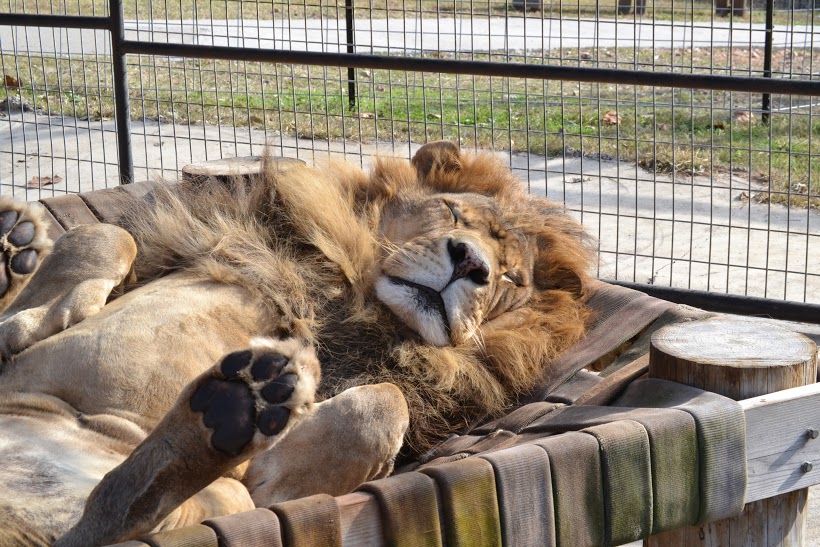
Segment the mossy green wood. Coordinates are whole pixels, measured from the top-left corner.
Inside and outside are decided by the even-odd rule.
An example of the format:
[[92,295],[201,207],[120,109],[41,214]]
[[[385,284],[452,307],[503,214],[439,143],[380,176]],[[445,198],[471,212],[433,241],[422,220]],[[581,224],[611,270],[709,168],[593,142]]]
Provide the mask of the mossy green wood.
[[604,525],[605,513],[604,508],[601,466],[598,441],[589,434],[577,432],[568,432],[540,440],[533,443],[546,451],[549,457],[552,480],[555,511],[557,544],[561,546],[602,545],[604,541]]
[[425,468],[420,471],[430,476],[435,480],[439,490],[440,505],[444,519],[444,543],[449,547],[473,547],[479,545],[501,545],[501,524],[497,496],[495,477],[492,465],[484,459],[473,457]]
[[606,424],[599,425],[583,430],[599,442],[602,468],[605,515],[605,533],[604,544],[609,545],[619,545],[637,540],[651,532],[653,512],[653,491],[652,487],[649,438],[646,430],[640,423],[630,420],[621,420]]
[[552,481],[548,456],[542,448],[528,444],[524,444],[501,450],[479,456],[492,464],[495,472],[501,523],[503,544],[507,546],[526,545],[552,547],[556,546],[555,520],[553,502]]
[[379,505],[384,543],[387,547],[442,547],[442,538],[435,482],[431,477],[419,472],[409,472],[396,475],[389,478],[369,482],[360,486],[358,490],[374,494]]

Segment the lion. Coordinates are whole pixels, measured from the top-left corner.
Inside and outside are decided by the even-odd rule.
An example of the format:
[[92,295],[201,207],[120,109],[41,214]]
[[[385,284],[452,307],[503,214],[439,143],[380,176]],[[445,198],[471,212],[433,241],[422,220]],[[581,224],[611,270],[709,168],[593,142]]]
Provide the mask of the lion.
[[342,496],[366,481],[390,475],[398,458],[413,458],[452,434],[501,413],[549,373],[548,362],[581,338],[589,315],[585,299],[594,252],[588,235],[557,203],[529,194],[501,161],[488,154],[466,155],[450,142],[425,144],[411,160],[379,159],[370,173],[341,162],[322,169],[266,163],[265,174],[251,184],[197,181],[157,186],[146,203],[131,210],[121,226],[102,224],[75,227],[51,244],[35,206],[2,199],[0,207],[0,489],[0,545],[88,546],[124,541],[148,533],[318,493]]

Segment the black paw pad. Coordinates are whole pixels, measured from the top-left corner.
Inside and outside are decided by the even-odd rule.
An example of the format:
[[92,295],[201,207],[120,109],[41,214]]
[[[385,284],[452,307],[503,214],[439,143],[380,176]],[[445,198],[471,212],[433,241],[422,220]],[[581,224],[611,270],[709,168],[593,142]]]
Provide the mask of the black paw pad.
[[238,377],[240,371],[246,367],[250,362],[253,353],[249,350],[245,350],[232,353],[226,356],[223,360],[220,367],[221,372],[226,378],[231,379]]
[[15,211],[5,211],[0,214],[0,237],[4,236],[5,234],[9,232],[16,222],[18,218],[18,213]]
[[22,275],[28,274],[35,270],[37,259],[37,252],[32,249],[28,249],[19,253],[13,257],[10,263],[10,269],[15,273]]
[[28,221],[20,223],[12,229],[7,238],[10,243],[16,246],[23,246],[29,244],[34,239],[35,231],[34,223]]
[[257,426],[262,433],[269,436],[277,434],[286,426],[291,412],[288,408],[279,406],[274,406],[266,409],[260,414],[257,422]]
[[296,374],[287,374],[269,383],[263,388],[261,392],[263,398],[270,403],[275,404],[280,404],[284,402],[291,396],[298,381]]
[[190,401],[191,409],[196,412],[202,412],[204,425],[214,430],[211,438],[211,442],[214,448],[231,456],[237,456],[250,443],[255,432],[256,412],[254,401],[250,388],[244,382],[226,381],[211,378],[205,381],[194,393]]
[[283,355],[278,353],[271,353],[259,356],[252,366],[251,373],[254,380],[259,381],[267,380],[276,377],[287,364],[290,360]]

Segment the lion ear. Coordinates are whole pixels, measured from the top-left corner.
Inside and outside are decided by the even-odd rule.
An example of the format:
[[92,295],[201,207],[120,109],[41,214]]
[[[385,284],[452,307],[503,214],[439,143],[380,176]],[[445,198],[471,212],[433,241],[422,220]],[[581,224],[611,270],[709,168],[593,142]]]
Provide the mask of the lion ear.
[[423,180],[433,171],[437,171],[442,170],[446,172],[452,172],[458,170],[461,165],[461,155],[459,147],[455,143],[448,141],[435,141],[424,145],[417,151],[412,160],[420,179]]

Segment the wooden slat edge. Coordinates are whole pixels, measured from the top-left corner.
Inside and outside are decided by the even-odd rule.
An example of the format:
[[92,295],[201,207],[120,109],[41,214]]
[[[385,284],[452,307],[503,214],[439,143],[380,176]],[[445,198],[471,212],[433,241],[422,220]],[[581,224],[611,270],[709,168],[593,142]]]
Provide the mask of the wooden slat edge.
[[746,415],[748,481],[745,502],[752,502],[820,483],[820,435],[813,439],[809,430],[820,430],[820,384],[812,384],[739,401]]
[[344,546],[363,546],[382,547],[384,543],[378,503],[373,495],[362,492],[355,492],[343,496],[337,497],[336,500],[340,509],[341,517],[342,542]]

